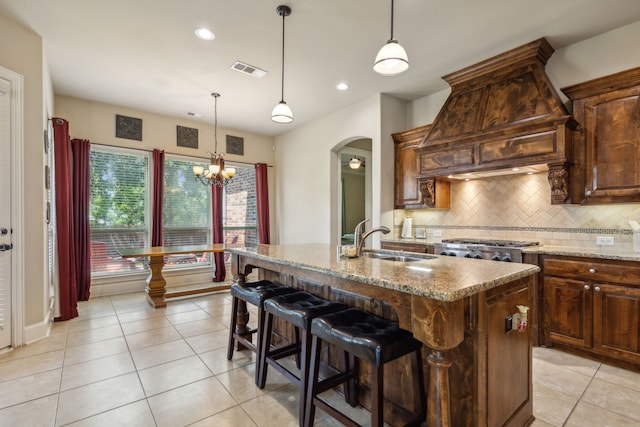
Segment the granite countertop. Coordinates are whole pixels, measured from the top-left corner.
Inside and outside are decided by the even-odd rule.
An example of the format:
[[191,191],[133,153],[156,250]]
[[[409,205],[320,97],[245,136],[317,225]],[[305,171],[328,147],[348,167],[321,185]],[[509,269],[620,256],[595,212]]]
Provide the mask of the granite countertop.
[[576,247],[552,245],[542,245],[538,246],[533,246],[522,248],[522,253],[530,253],[544,255],[554,255],[565,256],[586,257],[610,260],[637,261],[640,261],[640,253],[635,252],[628,250],[623,250],[613,247],[591,248]]
[[[335,246],[324,244],[301,244],[297,245],[258,245],[254,247],[229,248],[229,252],[241,255],[246,255],[278,265],[290,266],[355,281],[443,301],[455,301],[536,273],[541,270],[536,266],[516,263],[500,263],[491,261],[422,254],[411,255],[425,260],[410,262],[399,262],[365,257],[353,258],[338,257]],[[376,251],[392,254],[408,254],[394,251]]]

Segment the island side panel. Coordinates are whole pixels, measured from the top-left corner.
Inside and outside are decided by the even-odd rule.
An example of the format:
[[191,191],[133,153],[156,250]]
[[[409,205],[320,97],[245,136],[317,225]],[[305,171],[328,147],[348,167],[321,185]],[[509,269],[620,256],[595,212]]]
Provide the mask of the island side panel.
[[[497,426],[514,427],[529,426],[534,420],[532,409],[532,337],[533,329],[529,325],[524,332],[513,331],[505,332],[505,318],[518,311],[517,304],[532,307],[528,315],[533,315],[533,288],[537,276],[533,275],[484,292],[467,299],[465,305],[465,321],[467,325],[463,342],[451,352],[452,366],[451,370],[452,425],[463,427],[488,427]],[[473,413],[473,418],[458,415]]]

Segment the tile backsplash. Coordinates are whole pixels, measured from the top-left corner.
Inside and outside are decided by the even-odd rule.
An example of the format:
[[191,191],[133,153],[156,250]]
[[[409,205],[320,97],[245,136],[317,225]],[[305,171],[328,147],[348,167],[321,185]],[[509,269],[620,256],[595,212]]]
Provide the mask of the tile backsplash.
[[413,219],[413,228],[426,228],[428,241],[437,241],[443,238],[466,237],[520,240],[536,240],[542,244],[596,247],[596,236],[614,236],[615,249],[632,249],[632,232],[627,220],[640,220],[640,204],[622,204],[589,206],[573,205],[551,205],[546,172],[530,175],[512,175],[462,181],[452,181],[451,186],[451,209],[432,209],[396,210],[394,214],[395,236],[399,238],[404,218],[408,216]]

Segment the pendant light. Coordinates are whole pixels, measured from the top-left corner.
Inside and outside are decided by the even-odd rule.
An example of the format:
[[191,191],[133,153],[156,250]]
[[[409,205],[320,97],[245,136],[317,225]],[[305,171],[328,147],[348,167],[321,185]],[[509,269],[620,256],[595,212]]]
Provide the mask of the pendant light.
[[214,97],[214,138],[215,144],[213,153],[209,152],[210,158],[210,162],[208,166],[196,165],[193,166],[193,172],[196,178],[200,180],[205,185],[214,185],[220,187],[227,185],[236,174],[236,168],[225,167],[224,157],[224,153],[217,153],[217,100],[220,95],[219,93],[212,93],[211,96]]
[[399,74],[407,70],[409,67],[408,57],[406,52],[402,46],[394,38],[393,30],[394,28],[394,0],[391,0],[391,37],[379,51],[376,57],[373,68],[378,73],[385,76],[390,76]]
[[285,5],[281,5],[276,8],[277,14],[282,17],[282,62],[281,85],[281,101],[276,105],[272,111],[272,121],[285,124],[293,121],[293,112],[284,100],[284,57],[285,35],[285,17],[291,15],[291,8]]

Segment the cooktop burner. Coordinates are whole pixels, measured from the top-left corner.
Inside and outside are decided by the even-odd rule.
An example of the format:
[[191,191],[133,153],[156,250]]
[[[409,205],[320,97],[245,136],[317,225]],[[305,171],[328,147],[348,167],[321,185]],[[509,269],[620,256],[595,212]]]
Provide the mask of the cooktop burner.
[[517,241],[505,240],[485,239],[461,238],[454,238],[452,239],[443,239],[442,243],[462,244],[477,245],[491,246],[502,247],[523,247],[539,245],[539,242],[527,241]]
[[520,248],[531,246],[539,245],[539,242],[486,239],[462,238],[454,238],[452,239],[445,239],[440,243],[434,243],[434,250],[436,254],[443,255],[479,259],[488,259],[496,261],[511,262],[522,262],[522,251]]

